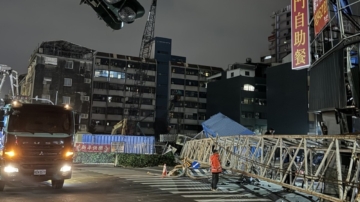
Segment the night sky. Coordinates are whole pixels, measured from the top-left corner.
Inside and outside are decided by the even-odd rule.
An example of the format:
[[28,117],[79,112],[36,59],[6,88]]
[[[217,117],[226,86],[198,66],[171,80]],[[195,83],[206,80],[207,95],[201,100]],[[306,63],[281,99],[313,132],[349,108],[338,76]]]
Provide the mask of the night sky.
[[[175,0],[158,0],[155,36],[172,38],[172,54],[186,57],[188,63],[207,65],[225,68],[230,64],[237,62],[244,62],[248,56],[255,62],[259,61],[261,56],[269,54],[267,37],[271,34],[272,29],[271,25],[272,21],[270,17],[273,11],[277,11],[290,4],[290,0]],[[101,51],[133,56],[138,56],[143,32],[150,5],[152,0],[139,0],[146,10],[144,17],[118,31],[114,31],[105,25],[103,21],[98,19],[94,10],[88,5],[79,5],[80,0],[0,0],[0,64],[7,64],[20,73],[26,73],[30,55],[41,42],[60,39]],[[4,95],[3,91],[0,96]]]

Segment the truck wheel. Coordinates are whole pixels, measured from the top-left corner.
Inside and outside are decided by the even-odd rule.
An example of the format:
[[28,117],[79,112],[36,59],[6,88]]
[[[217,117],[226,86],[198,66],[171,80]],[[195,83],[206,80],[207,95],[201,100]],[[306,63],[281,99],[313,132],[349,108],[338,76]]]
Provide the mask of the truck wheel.
[[63,188],[64,180],[52,180],[51,183],[53,188],[56,189],[62,189]]
[[0,181],[0,191],[4,191],[5,186],[5,182],[4,181]]

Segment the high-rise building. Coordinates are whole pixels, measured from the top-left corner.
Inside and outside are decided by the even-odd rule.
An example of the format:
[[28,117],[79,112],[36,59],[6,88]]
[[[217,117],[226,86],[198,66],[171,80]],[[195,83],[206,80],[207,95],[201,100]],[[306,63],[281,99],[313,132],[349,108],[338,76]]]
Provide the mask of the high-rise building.
[[289,5],[278,11],[272,13],[271,17],[273,19],[271,35],[268,37],[270,54],[265,56],[261,57],[261,62],[272,63],[281,63],[283,58],[287,55],[291,53],[291,6]]
[[[143,59],[138,57],[95,51],[64,41],[43,42],[36,50],[31,59],[27,76],[20,82],[22,86],[21,91],[22,95],[33,97],[37,96],[48,99],[59,104],[70,104],[77,110],[82,112],[81,130],[99,133],[110,133],[114,125],[125,118],[138,124],[140,133],[148,134],[187,133],[196,133],[201,131],[200,125],[205,118],[206,108],[206,78],[223,71],[222,68],[191,64],[186,63],[186,57],[171,56],[171,39],[156,37],[154,41],[155,46],[154,59]],[[146,68],[146,75],[142,80],[142,86],[138,85],[137,70],[141,68]],[[140,110],[135,110],[134,105],[140,105]],[[138,93],[140,89],[142,93],[140,97]],[[134,134],[129,129],[128,134]]]

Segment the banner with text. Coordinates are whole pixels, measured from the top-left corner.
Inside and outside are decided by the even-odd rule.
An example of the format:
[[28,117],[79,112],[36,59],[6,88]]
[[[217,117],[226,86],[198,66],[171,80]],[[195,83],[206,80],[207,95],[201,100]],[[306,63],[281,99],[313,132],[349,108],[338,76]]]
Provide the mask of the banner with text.
[[307,68],[311,65],[310,49],[309,44],[310,46],[309,27],[309,9],[308,0],[291,0],[291,30],[292,64],[292,70],[298,70]]
[[318,35],[320,32],[330,20],[328,4],[328,0],[313,0],[313,5],[314,21],[314,25],[315,35]]
[[74,148],[75,152],[107,152],[111,152],[111,145],[102,145],[90,144],[76,143]]

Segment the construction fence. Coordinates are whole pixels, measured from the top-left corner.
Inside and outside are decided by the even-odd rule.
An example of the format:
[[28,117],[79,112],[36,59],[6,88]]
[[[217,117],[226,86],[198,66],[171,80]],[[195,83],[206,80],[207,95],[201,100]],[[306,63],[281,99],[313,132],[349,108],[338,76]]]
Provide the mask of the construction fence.
[[77,138],[77,140],[74,145],[74,163],[93,163],[97,164],[102,163],[114,163],[115,161],[116,154],[120,153],[129,154],[155,154],[155,138],[151,136],[133,136],[111,135],[89,135],[87,134]]

